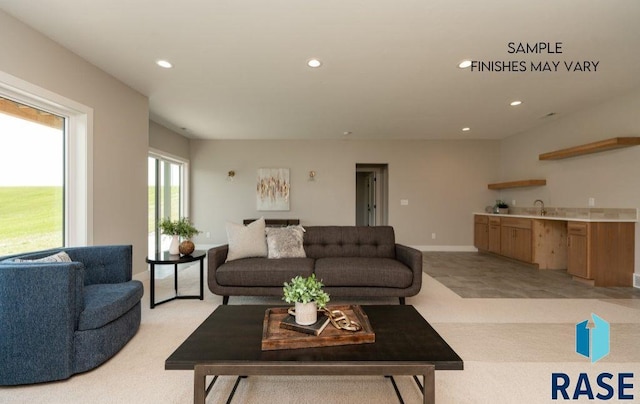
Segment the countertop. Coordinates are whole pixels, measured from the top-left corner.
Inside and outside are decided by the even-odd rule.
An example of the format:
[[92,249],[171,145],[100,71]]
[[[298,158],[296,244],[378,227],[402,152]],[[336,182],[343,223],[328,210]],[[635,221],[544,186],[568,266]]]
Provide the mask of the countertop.
[[503,217],[524,218],[529,219],[548,220],[565,221],[588,222],[638,222],[637,215],[634,219],[626,217],[622,218],[610,217],[572,217],[568,215],[561,216],[559,215],[544,215],[546,216],[538,215],[516,214],[498,214],[482,212],[474,212],[474,215],[481,215]]

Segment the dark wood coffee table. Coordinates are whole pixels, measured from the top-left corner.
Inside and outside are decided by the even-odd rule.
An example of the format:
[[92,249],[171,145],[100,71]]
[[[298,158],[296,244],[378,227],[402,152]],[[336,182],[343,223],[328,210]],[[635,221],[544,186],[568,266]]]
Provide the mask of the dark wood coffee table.
[[[261,351],[263,321],[266,310],[273,306],[251,305],[224,305],[217,308],[165,361],[165,370],[195,370],[194,403],[204,403],[206,395],[220,375],[250,376],[255,375],[412,375],[424,394],[424,403],[435,403],[434,370],[463,370],[463,361],[446,342],[411,305],[379,305],[362,306],[375,333],[375,343],[315,348],[267,351]],[[213,382],[206,388],[207,375],[214,375]],[[402,398],[391,376],[391,380],[401,402]],[[424,376],[424,385],[421,385],[416,375]],[[233,389],[231,399],[240,381],[239,376]]]

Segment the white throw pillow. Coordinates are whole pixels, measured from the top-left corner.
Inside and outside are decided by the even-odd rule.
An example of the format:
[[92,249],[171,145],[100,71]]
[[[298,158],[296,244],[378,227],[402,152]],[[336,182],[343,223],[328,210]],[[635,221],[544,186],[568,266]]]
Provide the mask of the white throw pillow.
[[265,221],[263,217],[245,226],[237,223],[227,222],[226,227],[229,247],[226,262],[242,258],[255,257],[266,257],[268,252],[266,240],[265,227]]
[[72,262],[71,258],[70,258],[66,252],[62,251],[55,254],[45,257],[38,259],[20,259],[16,258],[12,261],[20,263],[41,263],[64,262]]
[[299,225],[280,228],[266,228],[268,251],[268,258],[287,258],[306,257],[306,256],[303,246],[304,228]]

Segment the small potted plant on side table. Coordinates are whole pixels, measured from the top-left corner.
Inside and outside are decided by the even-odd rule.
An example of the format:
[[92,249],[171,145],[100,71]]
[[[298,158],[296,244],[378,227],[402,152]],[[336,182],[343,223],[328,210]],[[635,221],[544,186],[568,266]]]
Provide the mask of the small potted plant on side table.
[[[200,233],[200,231],[194,227],[187,217],[183,217],[176,221],[173,221],[168,218],[163,219],[159,224],[159,227],[164,235],[171,235],[172,239],[169,251],[170,254],[175,255],[181,254],[188,255],[194,251],[195,247],[194,243],[190,239],[195,235]],[[180,243],[180,237],[184,240]]]
[[297,276],[291,279],[291,282],[285,282],[283,289],[283,300],[289,303],[295,303],[295,312],[290,310],[290,314],[294,315],[296,323],[303,325],[309,325],[314,324],[317,320],[317,311],[324,308],[330,299],[329,294],[323,291],[323,285],[314,275],[304,278],[301,276]]

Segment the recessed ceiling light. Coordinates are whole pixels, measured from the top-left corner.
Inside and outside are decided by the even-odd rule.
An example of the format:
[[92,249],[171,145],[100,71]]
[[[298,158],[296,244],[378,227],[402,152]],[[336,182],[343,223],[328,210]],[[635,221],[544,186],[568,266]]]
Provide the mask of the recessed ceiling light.
[[314,58],[307,61],[307,64],[309,67],[316,68],[320,67],[322,64],[323,63],[319,60]]
[[458,67],[463,69],[466,68],[470,67],[472,65],[472,61],[470,60],[463,60],[463,61],[459,63]]
[[462,128],[462,131],[467,132],[465,131],[470,131],[470,128],[469,127],[466,127]]
[[353,133],[350,131],[346,131],[344,132],[343,133],[344,136],[347,136]]
[[164,68],[168,69],[173,67],[173,65],[169,62],[165,60],[160,60],[156,61],[156,64],[161,67]]
[[518,100],[514,100],[516,101],[513,101],[509,104],[512,106],[517,106],[522,104],[522,101]]

